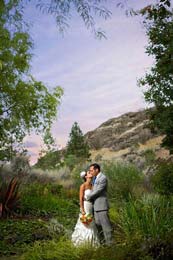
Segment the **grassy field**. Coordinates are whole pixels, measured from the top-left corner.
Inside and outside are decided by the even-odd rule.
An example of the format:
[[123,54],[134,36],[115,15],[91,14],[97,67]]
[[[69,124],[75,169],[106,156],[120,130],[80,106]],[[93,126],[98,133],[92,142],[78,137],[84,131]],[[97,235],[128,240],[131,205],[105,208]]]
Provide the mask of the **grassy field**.
[[145,176],[133,165],[124,165],[111,162],[102,165],[109,181],[109,187],[108,194],[111,206],[110,211],[110,217],[113,229],[113,245],[109,247],[102,246],[98,248],[94,248],[88,246],[74,247],[71,241],[71,235],[78,217],[79,210],[78,191],[81,181],[79,177],[80,167],[75,168],[71,173],[68,168],[58,171],[44,173],[38,170],[34,173],[36,176],[31,175],[23,180],[20,185],[19,191],[20,197],[20,206],[17,210],[15,215],[0,220],[0,259],[9,260],[15,259],[24,260],[71,260],[75,259],[88,260],[88,259],[97,260],[156,259],[169,259],[173,254],[172,242],[173,240],[173,218],[172,214],[173,202],[172,196],[166,197],[157,193],[153,190],[147,190],[145,183]]

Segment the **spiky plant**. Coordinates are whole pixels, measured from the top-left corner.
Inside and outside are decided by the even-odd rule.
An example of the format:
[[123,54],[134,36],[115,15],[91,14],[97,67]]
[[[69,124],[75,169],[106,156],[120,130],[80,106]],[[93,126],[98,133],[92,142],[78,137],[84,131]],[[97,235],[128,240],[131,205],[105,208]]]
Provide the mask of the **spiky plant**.
[[19,187],[20,183],[18,178],[17,177],[13,177],[9,183],[3,182],[0,183],[0,218],[5,218],[15,213],[15,212],[19,207],[20,202],[19,201],[20,197],[19,192]]

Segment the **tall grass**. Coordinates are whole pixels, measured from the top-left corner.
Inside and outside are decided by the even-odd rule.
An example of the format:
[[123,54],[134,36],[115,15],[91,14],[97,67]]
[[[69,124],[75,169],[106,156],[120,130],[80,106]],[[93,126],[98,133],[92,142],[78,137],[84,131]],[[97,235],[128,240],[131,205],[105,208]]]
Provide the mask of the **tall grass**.
[[[60,240],[62,241],[50,241],[45,243],[43,242],[40,243],[36,242],[34,246],[35,247],[30,248],[27,252],[20,257],[19,260],[90,260],[88,259],[95,260],[122,260],[129,259],[127,260],[137,259],[135,258],[130,258],[126,252],[120,248],[114,246],[110,247],[103,247],[95,248],[91,246],[85,245],[78,247],[74,247],[70,241],[68,240],[64,240],[66,241]],[[149,260],[149,257],[145,259]]]
[[38,242],[35,243],[34,247],[29,249],[25,254],[21,256],[20,260],[52,260],[59,259],[66,260],[70,259],[71,260],[75,260],[79,259],[78,253],[76,249],[75,251],[74,248],[72,244],[69,242],[67,240],[65,244],[62,240],[58,242],[53,240],[52,241],[40,243]]
[[128,201],[129,197],[135,195],[138,187],[141,186],[144,176],[134,165],[130,165],[121,163],[113,162],[105,163],[104,163],[103,167],[103,171],[104,171],[108,178],[108,188],[109,198],[113,201],[117,202],[118,201],[124,200]]
[[135,241],[136,239],[144,248],[145,246],[148,251],[152,248],[157,248],[158,251],[163,249],[164,247],[168,247],[168,249],[172,251],[171,246],[169,239],[173,240],[173,216],[172,212],[173,204],[173,199],[167,201],[167,198],[158,196],[159,195],[145,194],[142,198],[135,200],[131,200],[123,206],[120,212],[119,225],[121,228],[120,234],[119,232],[121,242],[122,241],[126,241],[127,244]]
[[48,242],[42,242],[40,243],[36,242],[33,247],[29,248],[27,252],[22,255],[18,260],[74,260],[90,260],[88,259],[95,260],[135,260],[133,259],[142,260],[153,260],[152,257],[141,252],[140,251],[138,255],[138,251],[133,249],[126,246],[118,246],[114,245],[110,247],[103,247],[95,248],[91,246],[85,245],[78,247],[74,247],[69,240],[63,240],[57,241],[53,240]]
[[152,259],[156,259],[163,260],[170,259],[173,255],[172,245],[173,237],[173,218],[172,213],[173,203],[173,199],[167,201],[167,198],[149,194],[145,194],[141,199],[136,200],[132,199],[125,203],[121,209],[119,215],[119,230],[117,230],[117,234],[116,239],[119,244],[124,244],[132,250],[138,254],[142,253],[152,257]]
[[22,191],[21,196],[21,213],[24,215],[45,216],[50,217],[56,216],[57,217],[59,222],[67,226],[73,227],[71,226],[74,225],[75,219],[77,216],[78,209],[78,205],[75,202],[75,200],[69,200],[66,193],[62,187],[62,186],[54,184],[49,184],[45,185],[38,183],[34,183],[29,185]]

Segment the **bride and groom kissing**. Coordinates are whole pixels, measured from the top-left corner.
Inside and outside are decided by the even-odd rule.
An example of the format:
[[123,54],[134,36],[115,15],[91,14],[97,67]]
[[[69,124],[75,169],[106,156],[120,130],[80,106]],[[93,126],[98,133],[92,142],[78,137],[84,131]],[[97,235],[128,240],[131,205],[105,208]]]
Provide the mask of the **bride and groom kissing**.
[[111,245],[112,243],[112,229],[109,218],[108,214],[109,206],[107,196],[107,179],[105,175],[101,172],[99,164],[94,163],[90,165],[90,166],[88,171],[84,171],[80,173],[80,177],[85,181],[80,187],[79,197],[80,201],[80,212],[79,217],[72,235],[72,241],[75,246],[80,245],[86,243],[88,243],[95,246],[99,246],[100,244]]

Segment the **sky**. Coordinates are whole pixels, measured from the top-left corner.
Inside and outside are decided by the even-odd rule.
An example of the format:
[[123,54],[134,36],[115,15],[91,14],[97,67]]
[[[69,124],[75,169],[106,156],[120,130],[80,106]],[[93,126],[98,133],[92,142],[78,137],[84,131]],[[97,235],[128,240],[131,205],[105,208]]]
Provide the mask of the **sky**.
[[[119,0],[109,0],[107,5],[112,12],[111,19],[105,20],[96,20],[106,33],[107,39],[100,40],[95,38],[91,32],[87,30],[78,16],[74,14],[70,23],[70,27],[67,31],[64,36],[60,35],[56,26],[55,20],[52,16],[42,13],[34,7],[34,1],[27,5],[25,13],[25,19],[32,23],[30,33],[34,43],[33,56],[31,64],[31,74],[38,80],[42,81],[51,89],[56,86],[61,86],[64,90],[64,94],[61,101],[61,105],[58,108],[58,116],[52,127],[52,132],[59,150],[66,145],[72,125],[76,120],[84,134],[96,128],[101,124],[111,118],[116,117],[128,112],[137,111],[141,110],[147,107],[143,95],[143,91],[137,84],[137,80],[145,75],[145,72],[150,69],[153,62],[152,58],[145,53],[145,48],[147,44],[147,38],[145,34],[145,30],[142,25],[142,21],[140,17],[126,17],[124,9],[115,7]],[[42,145],[40,137],[33,134],[25,138],[25,143],[31,157],[31,164],[35,163]],[[152,2],[149,0],[129,0],[129,5],[135,9],[139,9]]]

